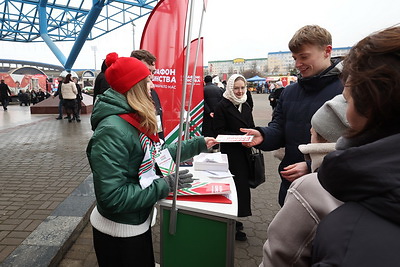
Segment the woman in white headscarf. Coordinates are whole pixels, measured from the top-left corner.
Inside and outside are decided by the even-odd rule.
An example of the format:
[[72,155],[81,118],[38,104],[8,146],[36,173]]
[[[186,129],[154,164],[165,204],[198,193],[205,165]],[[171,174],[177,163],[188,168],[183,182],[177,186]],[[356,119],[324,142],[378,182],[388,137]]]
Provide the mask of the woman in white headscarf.
[[[214,111],[214,126],[216,134],[233,135],[243,135],[239,128],[255,128],[252,113],[252,109],[247,100],[247,84],[246,80],[242,75],[234,74],[228,79],[226,90],[223,95],[223,99],[219,102]],[[248,182],[248,178],[250,174],[250,165],[249,156],[251,153],[251,149],[243,146],[241,143],[221,143],[220,148],[221,152],[228,155],[229,167],[230,171],[234,175],[234,179],[237,191],[238,203],[238,217],[244,217],[252,215],[250,202],[251,200],[250,188]],[[243,230],[243,224],[240,222],[236,222],[236,240],[245,241],[247,238],[245,233],[240,230]]]

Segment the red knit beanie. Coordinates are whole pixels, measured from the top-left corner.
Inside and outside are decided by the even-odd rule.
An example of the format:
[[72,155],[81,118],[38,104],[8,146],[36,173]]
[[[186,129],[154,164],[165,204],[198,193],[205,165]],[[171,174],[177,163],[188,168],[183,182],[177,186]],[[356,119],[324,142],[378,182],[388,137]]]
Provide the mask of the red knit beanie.
[[117,53],[113,52],[108,54],[105,61],[108,68],[105,72],[105,77],[111,88],[120,93],[123,94],[130,90],[133,86],[150,75],[150,72],[148,68],[144,63],[137,59],[132,57],[118,57]]

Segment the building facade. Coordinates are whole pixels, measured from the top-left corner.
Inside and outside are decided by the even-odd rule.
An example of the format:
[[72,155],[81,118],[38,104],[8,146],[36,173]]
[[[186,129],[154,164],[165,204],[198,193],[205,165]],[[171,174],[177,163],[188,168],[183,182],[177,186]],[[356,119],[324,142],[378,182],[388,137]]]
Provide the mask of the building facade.
[[253,71],[262,74],[266,73],[268,65],[268,58],[257,58],[251,59],[237,58],[232,60],[210,61],[208,62],[208,66],[204,70],[204,75],[210,75],[212,76],[217,75],[223,80],[227,80],[227,78],[233,74],[242,74],[247,71]]
[[[267,71],[269,75],[286,75],[295,69],[295,63],[292,57],[292,53],[289,51],[281,51],[277,52],[272,52],[268,53],[268,69]],[[337,57],[344,56],[350,51],[351,47],[342,47],[338,48],[333,48],[332,51],[332,57]]]
[[[295,73],[295,63],[292,57],[292,53],[289,51],[281,51],[277,52],[268,52],[268,58],[258,58],[250,59],[238,58],[230,60],[209,61],[207,66],[204,67],[204,75],[219,76],[221,80],[226,80],[230,75],[239,73],[243,74],[249,71],[255,75],[268,76],[276,76],[289,75]],[[333,48],[332,53],[332,57],[345,56],[352,47],[341,47],[339,48]]]

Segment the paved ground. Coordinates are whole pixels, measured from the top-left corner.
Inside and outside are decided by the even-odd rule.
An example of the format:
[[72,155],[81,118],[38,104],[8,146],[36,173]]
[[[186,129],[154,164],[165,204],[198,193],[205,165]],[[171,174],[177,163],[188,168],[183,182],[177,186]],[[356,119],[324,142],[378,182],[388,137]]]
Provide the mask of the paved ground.
[[[22,262],[17,264],[14,256],[6,260],[18,247],[23,248],[23,254],[28,255],[29,248],[39,248],[32,241],[37,241],[41,238],[27,238],[45,222],[54,212],[86,178],[91,173],[85,154],[85,147],[91,135],[89,120],[89,115],[83,115],[83,123],[70,123],[66,120],[59,121],[55,120],[56,115],[31,115],[28,107],[16,105],[10,105],[7,112],[0,107],[0,156],[1,160],[0,171],[0,264],[7,266],[21,266]],[[49,244],[54,249],[59,248],[53,244]]]
[[[54,120],[55,115],[30,115],[28,107],[9,106],[9,112],[3,112],[0,107],[0,157],[2,163],[0,169],[0,265],[9,266],[23,266],[15,263],[10,258],[32,248],[32,240],[38,233],[38,229],[47,227],[46,222],[51,221],[55,218],[64,218],[65,211],[69,206],[71,196],[77,195],[76,191],[84,182],[89,180],[90,169],[86,158],[85,149],[91,134],[88,115],[82,115],[82,123],[69,123],[65,120],[61,121]],[[244,230],[248,236],[248,240],[244,242],[235,241],[235,266],[239,267],[258,266],[262,257],[262,246],[266,238],[266,230],[269,223],[279,209],[277,202],[277,195],[279,183],[277,172],[278,161],[274,158],[270,152],[265,152],[267,182],[256,189],[252,190],[252,198],[253,216],[241,219],[244,224]],[[65,267],[92,266],[98,266],[92,244],[92,237],[90,225],[85,216],[89,208],[85,208],[86,213],[77,215],[73,214],[68,217],[68,222],[74,220],[78,233],[72,233],[70,238],[62,240],[61,244],[53,247],[59,249],[58,256],[48,265]],[[270,118],[271,111],[266,94],[253,94],[255,105],[254,116],[257,125],[266,125]],[[158,224],[153,228],[155,256],[159,259],[159,251],[160,233]],[[47,238],[40,241],[48,247],[50,242]],[[84,198],[88,203],[91,198]]]

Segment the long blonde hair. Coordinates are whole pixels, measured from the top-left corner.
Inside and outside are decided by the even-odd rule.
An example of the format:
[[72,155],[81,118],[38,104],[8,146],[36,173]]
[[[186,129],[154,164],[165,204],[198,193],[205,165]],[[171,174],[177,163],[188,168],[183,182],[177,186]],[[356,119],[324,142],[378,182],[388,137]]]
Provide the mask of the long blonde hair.
[[155,107],[153,101],[149,95],[147,87],[147,80],[143,79],[138,83],[133,86],[126,94],[127,101],[131,108],[136,111],[140,119],[140,125],[151,133],[157,133],[157,123]]

